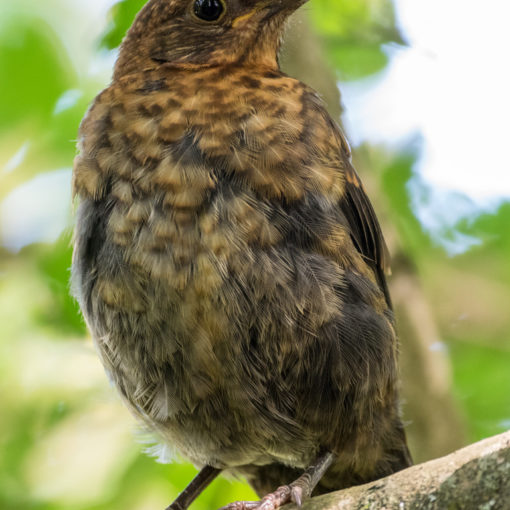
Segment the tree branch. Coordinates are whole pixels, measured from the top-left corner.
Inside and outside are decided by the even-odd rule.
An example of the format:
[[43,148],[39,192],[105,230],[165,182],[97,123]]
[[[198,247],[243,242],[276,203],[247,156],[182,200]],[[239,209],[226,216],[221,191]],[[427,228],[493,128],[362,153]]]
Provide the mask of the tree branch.
[[444,457],[411,467],[381,480],[314,498],[304,504],[302,510],[496,510],[510,509],[510,431],[469,446]]

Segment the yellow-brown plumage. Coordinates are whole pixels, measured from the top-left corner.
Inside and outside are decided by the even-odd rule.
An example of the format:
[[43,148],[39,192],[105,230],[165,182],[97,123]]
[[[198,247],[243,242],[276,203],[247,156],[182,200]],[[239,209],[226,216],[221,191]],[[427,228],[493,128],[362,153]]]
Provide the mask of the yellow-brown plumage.
[[[106,369],[134,414],[197,465],[244,474],[260,494],[289,482],[327,451],[329,469],[316,488],[318,493],[370,480],[410,464],[398,410],[395,330],[384,274],[387,263],[385,247],[374,212],[351,165],[348,145],[313,90],[279,71],[276,57],[283,21],[302,1],[263,2],[227,0],[218,22],[201,22],[192,12],[202,0],[151,0],[139,15],[124,42],[111,85],[97,97],[82,124],[74,174],[74,191],[80,197],[73,268],[75,290]],[[289,499],[271,497],[272,508]]]

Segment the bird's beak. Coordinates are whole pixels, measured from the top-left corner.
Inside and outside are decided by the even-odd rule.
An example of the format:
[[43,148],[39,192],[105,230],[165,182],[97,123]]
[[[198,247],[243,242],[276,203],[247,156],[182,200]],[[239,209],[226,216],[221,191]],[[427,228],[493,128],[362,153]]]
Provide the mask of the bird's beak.
[[309,0],[260,0],[255,2],[252,9],[248,12],[238,17],[233,20],[232,26],[236,27],[248,21],[256,14],[263,11],[270,17],[277,15],[283,15],[285,18]]
[[301,6],[309,0],[263,0],[258,4],[263,8],[267,9],[274,13],[281,12],[290,13],[296,10]]
[[274,0],[267,2],[270,6],[274,6],[275,10],[293,11],[297,9],[309,0]]

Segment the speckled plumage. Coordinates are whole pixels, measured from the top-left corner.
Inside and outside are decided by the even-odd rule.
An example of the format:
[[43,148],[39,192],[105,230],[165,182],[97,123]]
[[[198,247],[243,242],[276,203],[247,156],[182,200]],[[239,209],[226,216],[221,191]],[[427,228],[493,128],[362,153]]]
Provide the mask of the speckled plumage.
[[387,264],[385,247],[376,217],[351,163],[348,145],[315,92],[277,69],[276,54],[283,21],[301,2],[286,1],[267,9],[252,1],[231,1],[232,10],[220,28],[191,23],[185,0],[151,0],[140,14],[123,44],[112,84],[97,97],[83,121],[74,172],[74,191],[79,198],[72,282],[106,370],[132,411],[163,439],[198,466],[209,465],[245,475],[260,494],[290,480],[313,461],[320,449],[333,452],[337,458],[317,489],[317,493],[370,480],[404,467],[410,462],[398,411],[396,335],[384,273]]

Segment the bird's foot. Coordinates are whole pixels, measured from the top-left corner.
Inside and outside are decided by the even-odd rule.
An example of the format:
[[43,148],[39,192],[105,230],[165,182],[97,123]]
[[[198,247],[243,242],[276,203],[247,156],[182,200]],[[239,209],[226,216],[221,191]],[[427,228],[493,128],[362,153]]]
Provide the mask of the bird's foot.
[[304,500],[310,497],[317,484],[331,464],[334,459],[334,455],[330,452],[324,452],[319,455],[314,463],[296,480],[288,485],[281,486],[272,493],[268,494],[259,501],[240,501],[232,503],[219,510],[275,510],[288,503],[294,503],[300,508]]
[[259,501],[240,501],[234,502],[220,509],[221,510],[276,510],[285,504],[293,502],[300,506],[302,505],[303,500],[309,497],[308,491],[297,481],[290,485],[281,486],[272,493],[268,494]]

